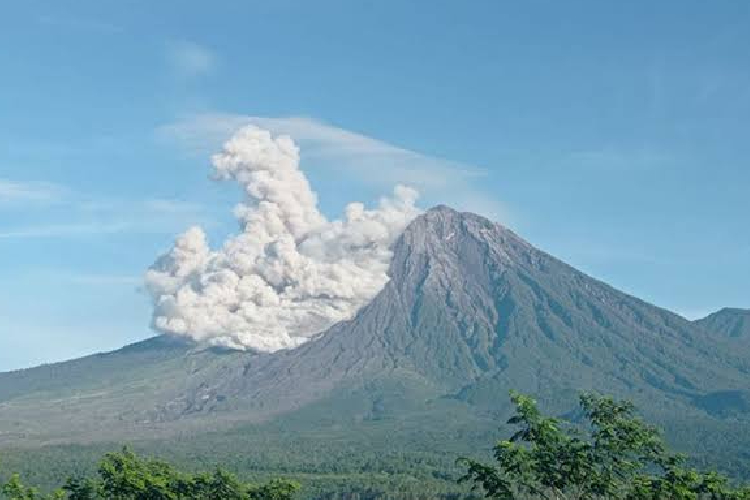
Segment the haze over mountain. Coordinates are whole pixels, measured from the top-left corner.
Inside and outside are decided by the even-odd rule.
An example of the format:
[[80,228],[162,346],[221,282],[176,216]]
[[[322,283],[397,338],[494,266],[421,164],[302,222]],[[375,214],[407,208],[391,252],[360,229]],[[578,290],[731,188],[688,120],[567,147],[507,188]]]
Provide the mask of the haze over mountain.
[[[750,362],[741,350],[703,329],[708,323],[733,336],[726,320],[692,322],[619,291],[580,272],[536,248],[506,228],[476,215],[439,206],[416,218],[394,244],[388,282],[380,293],[351,320],[340,322],[298,348],[270,353],[239,351],[203,345],[185,339],[161,336],[109,353],[0,375],[0,444],[16,446],[177,437],[291,419],[299,432],[320,425],[319,412],[336,415],[342,428],[377,417],[396,425],[407,416],[417,422],[450,417],[451,425],[486,426],[507,410],[510,388],[532,393],[555,412],[568,412],[579,391],[592,389],[635,399],[651,417],[674,426],[696,426],[709,434],[727,418],[737,420],[733,425],[750,430],[750,407],[746,406],[750,374]],[[737,315],[721,312],[718,317]]]

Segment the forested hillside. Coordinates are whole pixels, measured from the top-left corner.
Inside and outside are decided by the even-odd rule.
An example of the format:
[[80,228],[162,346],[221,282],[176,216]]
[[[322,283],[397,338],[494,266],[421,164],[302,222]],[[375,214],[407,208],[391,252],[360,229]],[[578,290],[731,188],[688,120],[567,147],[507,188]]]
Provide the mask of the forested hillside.
[[[329,465],[330,471],[321,474],[293,472],[278,464],[283,480],[276,477],[260,482],[247,482],[221,466],[208,473],[185,472],[161,460],[140,457],[127,448],[118,453],[106,453],[94,470],[82,470],[40,488],[23,481],[39,476],[5,472],[7,478],[0,480],[0,498],[15,500],[69,499],[74,500],[114,499],[131,500],[211,499],[222,500],[289,500],[296,498],[327,499],[449,499],[468,498],[528,499],[691,500],[703,499],[744,500],[750,498],[750,485],[743,486],[714,471],[703,471],[690,466],[684,456],[671,452],[665,444],[658,429],[642,420],[631,403],[593,394],[581,394],[579,418],[569,421],[544,415],[531,397],[511,392],[516,411],[507,422],[513,429],[509,439],[498,442],[492,449],[496,464],[491,464],[475,450],[460,456],[449,450],[442,452],[443,459],[454,459],[452,468],[438,461],[428,463],[388,460],[370,462],[354,456],[340,457]],[[36,461],[34,470],[49,469],[52,462]],[[299,446],[286,459],[305,453]],[[434,467],[431,476],[422,472],[426,464]],[[353,466],[361,468],[359,473],[347,472]],[[330,451],[341,453],[341,443]],[[317,448],[315,454],[325,453],[330,450]],[[247,474],[247,466],[237,466]],[[68,454],[79,450],[67,449]]]

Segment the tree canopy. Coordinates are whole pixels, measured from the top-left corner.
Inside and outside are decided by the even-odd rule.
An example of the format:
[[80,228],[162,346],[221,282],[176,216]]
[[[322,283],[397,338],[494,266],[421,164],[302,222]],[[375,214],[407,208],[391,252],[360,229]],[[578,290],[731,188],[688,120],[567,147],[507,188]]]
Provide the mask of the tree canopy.
[[542,414],[531,397],[511,392],[511,398],[516,407],[516,414],[507,422],[519,428],[509,439],[498,442],[493,449],[497,464],[487,464],[463,457],[458,462],[467,468],[461,482],[472,482],[476,490],[482,490],[487,498],[504,499],[552,499],[692,500],[705,498],[727,500],[750,499],[750,487],[733,487],[726,478],[715,472],[701,472],[685,466],[685,457],[669,452],[658,430],[637,417],[632,403],[588,393],[580,397],[583,425],[578,425]]
[[289,500],[300,487],[294,482],[276,479],[261,485],[240,482],[233,474],[220,468],[211,473],[192,474],[179,471],[163,461],[142,458],[126,448],[122,452],[106,454],[99,464],[97,478],[70,477],[61,488],[48,495],[42,494],[35,488],[23,485],[19,476],[15,474],[2,486],[1,493],[10,500],[39,500],[56,499],[83,500],[110,499],[119,500],[177,500],[186,499],[209,500]]

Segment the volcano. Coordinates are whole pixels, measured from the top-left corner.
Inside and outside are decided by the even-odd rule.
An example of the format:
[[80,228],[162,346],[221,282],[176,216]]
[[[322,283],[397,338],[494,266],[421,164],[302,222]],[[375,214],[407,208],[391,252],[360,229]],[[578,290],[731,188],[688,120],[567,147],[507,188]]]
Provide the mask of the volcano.
[[[394,244],[389,281],[382,291],[350,320],[341,322],[298,348],[272,353],[241,352],[160,336],[112,352],[0,375],[0,445],[35,448],[60,444],[183,439],[188,436],[223,436],[234,429],[263,428],[265,434],[306,435],[324,428],[346,435],[374,425],[393,437],[405,428],[433,426],[462,430],[450,435],[455,439],[490,435],[509,410],[508,390],[514,389],[534,395],[550,411],[569,415],[581,390],[594,390],[634,400],[648,417],[665,426],[689,451],[733,429],[737,436],[750,436],[750,399],[745,399],[750,382],[750,361],[738,341],[747,342],[747,310],[726,310],[696,323],[622,292],[579,271],[531,245],[509,229],[477,215],[439,206],[417,217]],[[438,441],[418,445],[425,449],[445,446]]]

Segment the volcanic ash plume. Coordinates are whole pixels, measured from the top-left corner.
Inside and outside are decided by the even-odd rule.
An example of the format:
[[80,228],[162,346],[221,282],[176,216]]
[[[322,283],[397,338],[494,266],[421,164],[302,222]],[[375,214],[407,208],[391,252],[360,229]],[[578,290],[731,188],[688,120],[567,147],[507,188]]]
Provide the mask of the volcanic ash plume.
[[347,205],[344,220],[328,221],[318,210],[316,196],[299,166],[299,150],[288,136],[272,137],[268,131],[249,126],[239,130],[213,159],[216,180],[234,180],[241,185],[246,195],[245,200],[234,209],[241,226],[241,233],[228,239],[220,250],[210,250],[203,229],[195,226],[178,238],[170,251],[159,258],[146,274],[146,284],[154,304],[153,327],[164,333],[190,337],[198,341],[240,349],[271,351],[297,346],[336,322],[350,318],[382,289],[388,280],[387,271],[391,256],[390,246],[419,211],[415,206],[417,191],[397,185],[393,198],[384,198],[375,210],[366,210],[361,202]]

